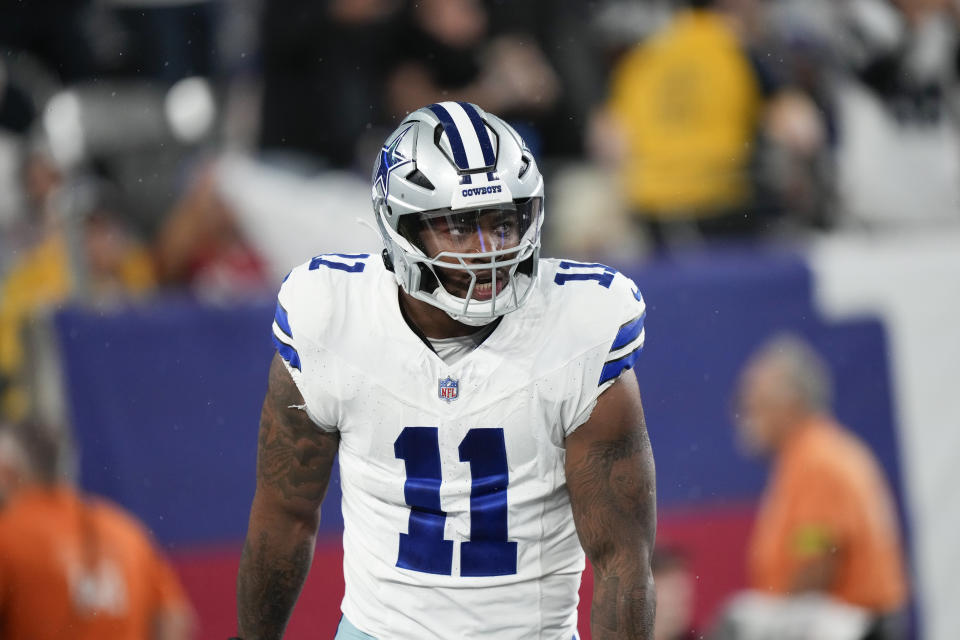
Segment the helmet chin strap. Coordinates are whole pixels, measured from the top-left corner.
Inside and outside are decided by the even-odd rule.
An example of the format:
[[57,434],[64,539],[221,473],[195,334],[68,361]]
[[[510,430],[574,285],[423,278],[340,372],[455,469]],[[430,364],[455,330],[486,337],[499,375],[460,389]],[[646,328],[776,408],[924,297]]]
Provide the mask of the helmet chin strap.
[[458,315],[446,310],[444,311],[453,319],[462,324],[469,326],[478,328],[486,326],[497,320],[503,316],[491,316],[487,318],[476,318]]

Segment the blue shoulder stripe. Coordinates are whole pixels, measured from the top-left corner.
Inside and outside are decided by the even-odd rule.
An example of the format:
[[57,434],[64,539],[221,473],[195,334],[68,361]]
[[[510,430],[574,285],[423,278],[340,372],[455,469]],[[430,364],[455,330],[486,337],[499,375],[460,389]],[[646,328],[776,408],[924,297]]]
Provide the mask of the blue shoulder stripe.
[[291,346],[279,340],[274,333],[271,336],[277,351],[284,360],[288,362],[291,367],[302,371],[301,367],[301,363],[298,352]]
[[569,260],[562,260],[558,266],[560,269],[583,268],[591,268],[602,269],[607,272],[611,272],[616,273],[616,269],[607,265],[600,263],[588,263]]
[[484,123],[480,117],[479,114],[472,104],[464,102],[457,103],[463,108],[470,120],[482,150],[485,167],[494,167],[496,160],[489,134]]
[[[313,258],[309,264],[308,270],[318,270],[321,265],[333,269],[344,271],[350,273],[357,273],[365,271],[366,263],[362,261],[368,258],[370,254],[322,254]],[[340,258],[358,260],[352,264],[324,259],[329,256],[334,256]]]
[[646,311],[637,317],[621,326],[616,336],[610,351],[615,351],[626,346],[636,339],[643,330]]
[[432,104],[427,107],[436,115],[448,137],[452,151],[454,155],[454,160],[460,170],[466,170],[470,168],[465,149],[460,133],[452,117],[446,109],[446,108],[439,104]]
[[598,386],[615,378],[623,371],[632,368],[639,356],[643,348],[641,345],[627,355],[616,360],[610,361],[605,363],[602,369]]
[[293,338],[288,318],[288,313],[278,300],[275,313],[275,321],[282,332],[292,340]]

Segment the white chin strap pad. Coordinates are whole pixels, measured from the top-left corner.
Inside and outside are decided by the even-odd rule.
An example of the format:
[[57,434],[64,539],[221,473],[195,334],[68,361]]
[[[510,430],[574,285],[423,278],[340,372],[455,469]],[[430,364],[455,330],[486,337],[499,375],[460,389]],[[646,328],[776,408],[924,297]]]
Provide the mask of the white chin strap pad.
[[[486,301],[470,300],[454,296],[440,285],[432,293],[441,308],[452,318],[466,325],[480,327],[494,321],[499,316],[504,314],[500,310],[509,306],[508,301],[513,297],[513,283],[511,279],[496,297],[498,314],[492,314],[493,300]],[[459,313],[454,309],[459,310],[466,309],[466,314]]]

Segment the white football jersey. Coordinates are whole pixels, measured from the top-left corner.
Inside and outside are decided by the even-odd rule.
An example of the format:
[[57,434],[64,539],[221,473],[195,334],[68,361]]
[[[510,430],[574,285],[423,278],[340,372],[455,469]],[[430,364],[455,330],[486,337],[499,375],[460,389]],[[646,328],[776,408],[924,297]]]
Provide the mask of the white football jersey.
[[608,266],[542,259],[537,288],[523,307],[507,315],[482,345],[453,365],[445,364],[412,330],[401,315],[396,281],[377,255],[329,253],[293,269],[281,288],[273,332],[276,344],[304,398],[307,413],[320,429],[340,431],[345,593],[341,611],[359,629],[379,639],[571,639],[576,634],[578,591],[585,558],[576,533],[565,481],[565,437],[588,419],[600,393],[636,361],[644,342],[644,303],[634,283]]

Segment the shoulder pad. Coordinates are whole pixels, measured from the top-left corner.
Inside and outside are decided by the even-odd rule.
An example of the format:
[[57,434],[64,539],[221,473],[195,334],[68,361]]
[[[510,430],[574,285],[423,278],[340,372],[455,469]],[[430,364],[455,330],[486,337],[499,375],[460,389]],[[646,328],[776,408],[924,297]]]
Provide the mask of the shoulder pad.
[[336,301],[345,286],[341,279],[363,273],[368,269],[371,255],[359,254],[325,254],[317,256],[293,269],[285,278],[279,291],[273,326],[273,341],[279,353],[291,368],[301,370],[301,348],[309,344],[316,344],[334,319],[334,314],[343,306]]
[[615,379],[623,371],[632,367],[641,352],[645,338],[644,323],[646,311],[644,300],[635,283],[628,277],[611,267],[598,263],[586,263],[567,260],[547,260],[543,270],[544,286],[552,289],[551,296],[559,295],[567,299],[563,305],[566,329],[576,336],[578,341],[590,347],[603,345],[604,360],[596,384],[603,385]]

